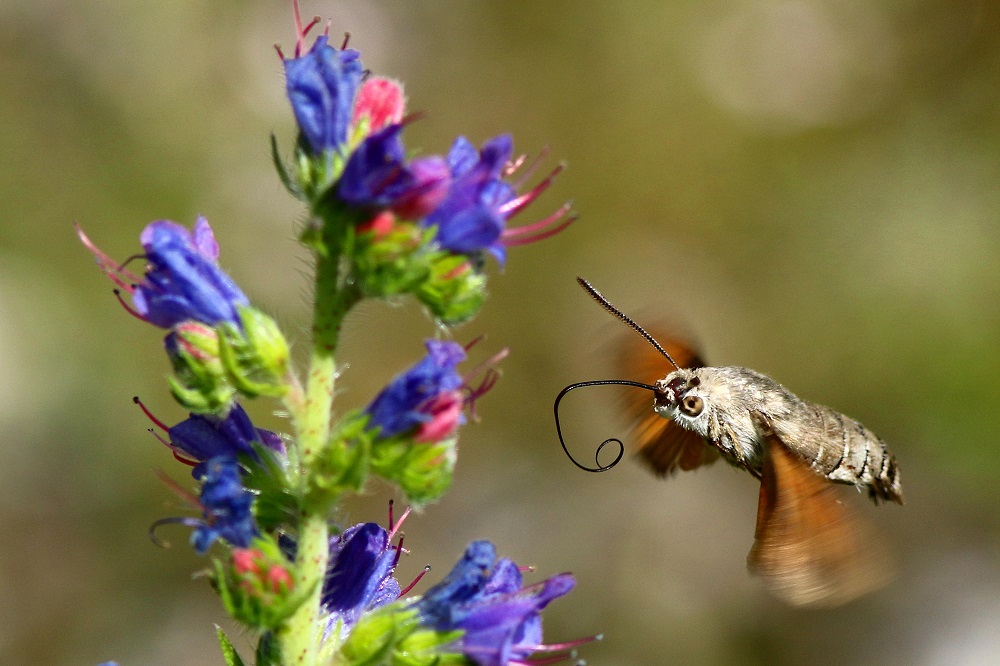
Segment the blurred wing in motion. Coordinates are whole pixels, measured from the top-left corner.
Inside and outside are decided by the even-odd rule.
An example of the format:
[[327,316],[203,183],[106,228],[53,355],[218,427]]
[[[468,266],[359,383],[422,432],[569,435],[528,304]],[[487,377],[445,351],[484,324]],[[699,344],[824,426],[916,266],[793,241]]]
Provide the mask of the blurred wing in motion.
[[771,591],[785,602],[798,606],[834,607],[851,601],[886,584],[892,575],[887,551],[873,530],[857,516],[850,514],[838,499],[835,485],[815,473],[806,462],[787,448],[774,434],[767,436],[754,545],[748,556],[748,567],[752,574],[761,576]]
[[[657,475],[666,476],[679,469],[687,471],[715,461],[720,454],[700,436],[655,413],[653,409],[653,402],[647,394],[632,391],[625,396],[624,410],[634,426],[634,432],[637,443],[636,450]],[[618,364],[625,376],[640,382],[652,384],[668,375],[674,368],[658,351],[638,336],[630,335],[620,343]],[[692,345],[672,334],[656,329],[649,331],[682,368],[697,368],[705,365]]]

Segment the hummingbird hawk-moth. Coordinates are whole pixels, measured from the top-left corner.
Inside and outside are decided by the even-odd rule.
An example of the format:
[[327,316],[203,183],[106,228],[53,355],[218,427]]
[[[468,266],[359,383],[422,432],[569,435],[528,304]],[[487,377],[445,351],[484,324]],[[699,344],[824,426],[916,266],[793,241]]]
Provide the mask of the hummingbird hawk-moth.
[[[601,380],[568,385],[555,400],[557,434],[567,455],[579,467],[592,472],[607,471],[621,460],[625,450],[619,439],[604,440],[594,456],[597,467],[583,466],[567,450],[558,419],[558,405],[566,393],[581,386],[623,384],[652,390],[653,401],[632,402],[627,410],[636,422],[637,452],[658,476],[697,468],[721,457],[761,482],[754,544],[747,558],[750,572],[761,576],[774,595],[797,606],[837,606],[883,585],[891,575],[888,555],[877,534],[841,504],[833,483],[854,485],[875,501],[903,502],[898,466],[882,440],[858,422],[827,407],[802,400],[770,377],[746,368],[706,366],[690,345],[672,338],[661,344],[580,277],[579,284],[602,306],[641,335],[646,343],[626,350],[621,363],[628,373],[649,383],[627,380]],[[611,442],[621,447],[614,461],[602,467],[599,460],[602,449]]]

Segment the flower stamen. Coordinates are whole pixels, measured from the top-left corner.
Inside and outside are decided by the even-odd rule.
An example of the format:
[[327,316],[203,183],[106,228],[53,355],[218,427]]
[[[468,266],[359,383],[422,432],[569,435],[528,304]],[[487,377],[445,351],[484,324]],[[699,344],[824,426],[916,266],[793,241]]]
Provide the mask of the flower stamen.
[[426,565],[420,573],[404,588],[400,592],[397,598],[401,598],[411,591],[415,586],[431,569],[430,565]]
[[[540,182],[533,188],[524,194],[511,200],[500,207],[499,212],[507,219],[513,216],[536,199],[551,185],[554,180],[567,166],[566,162],[562,161]],[[519,187],[520,182],[516,183]]]

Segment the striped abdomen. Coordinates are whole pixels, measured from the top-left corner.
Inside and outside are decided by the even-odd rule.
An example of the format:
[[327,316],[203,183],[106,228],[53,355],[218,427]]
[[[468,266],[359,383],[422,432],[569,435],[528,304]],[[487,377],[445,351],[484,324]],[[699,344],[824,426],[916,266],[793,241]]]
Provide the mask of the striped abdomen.
[[889,500],[902,504],[903,500],[897,464],[881,439],[858,422],[825,406],[801,401],[794,419],[773,419],[772,426],[775,432],[789,448],[803,457],[818,474],[833,481],[867,487],[872,501]]

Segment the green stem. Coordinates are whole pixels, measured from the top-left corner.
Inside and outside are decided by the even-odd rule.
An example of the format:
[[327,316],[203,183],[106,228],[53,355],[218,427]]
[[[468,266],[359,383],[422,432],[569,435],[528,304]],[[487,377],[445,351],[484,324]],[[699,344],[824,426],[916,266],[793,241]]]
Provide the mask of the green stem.
[[[314,303],[313,347],[304,401],[295,416],[299,456],[299,471],[298,480],[301,496],[305,496],[313,463],[328,443],[336,372],[335,353],[343,318],[359,297],[353,286],[339,279],[339,251],[317,257]],[[281,644],[282,661],[285,666],[317,666],[322,633],[319,623],[322,582],[327,566],[329,530],[328,523],[328,506],[303,505],[300,517],[294,583],[296,589],[312,589],[310,596],[277,633]]]

